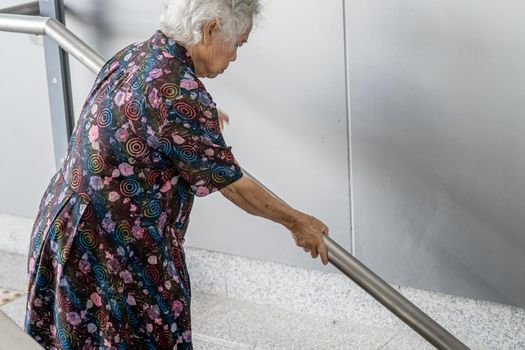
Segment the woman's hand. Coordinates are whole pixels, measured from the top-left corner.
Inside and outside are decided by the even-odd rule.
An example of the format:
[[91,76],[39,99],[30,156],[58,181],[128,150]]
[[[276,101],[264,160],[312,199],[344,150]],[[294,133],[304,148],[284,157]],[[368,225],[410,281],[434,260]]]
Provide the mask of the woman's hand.
[[324,265],[328,265],[328,255],[326,246],[324,242],[323,235],[328,236],[328,227],[320,221],[314,217],[306,214],[301,213],[297,219],[295,224],[289,228],[295,241],[296,245],[302,247],[305,252],[310,252],[310,255],[315,259],[320,254],[321,261]]
[[221,130],[225,129],[224,128],[224,123],[229,124],[229,118],[227,114],[222,111],[218,109],[218,117],[220,125]]

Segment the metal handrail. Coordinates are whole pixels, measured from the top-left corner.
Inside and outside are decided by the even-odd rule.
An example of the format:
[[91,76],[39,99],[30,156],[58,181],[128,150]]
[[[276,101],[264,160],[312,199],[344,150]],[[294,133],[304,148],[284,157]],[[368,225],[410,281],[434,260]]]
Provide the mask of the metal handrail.
[[[377,275],[328,236],[323,236],[328,252],[328,260],[337,268],[351,279],[368,293],[429,342],[439,349],[448,350],[468,350],[469,348]],[[0,14],[0,31],[7,31],[34,34],[47,35],[54,39],[64,50],[71,54],[96,74],[101,70],[106,60],[59,22],[51,18],[19,15]],[[251,178],[275,197],[287,205],[286,202],[253,177],[250,173],[243,169],[243,173]]]

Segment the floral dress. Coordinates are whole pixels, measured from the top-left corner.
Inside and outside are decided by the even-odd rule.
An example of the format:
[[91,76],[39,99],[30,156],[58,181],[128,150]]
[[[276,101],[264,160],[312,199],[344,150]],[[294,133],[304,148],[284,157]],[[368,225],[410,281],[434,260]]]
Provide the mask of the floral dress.
[[190,310],[191,291],[183,244],[194,197],[206,196],[240,179],[244,175],[222,136],[215,104],[196,74],[192,60],[186,49],[157,30],[150,39],[126,46],[106,63],[96,78],[71,137],[63,165],[51,179],[41,201],[33,227],[28,258],[29,279],[25,321],[25,331],[47,349],[192,349]]

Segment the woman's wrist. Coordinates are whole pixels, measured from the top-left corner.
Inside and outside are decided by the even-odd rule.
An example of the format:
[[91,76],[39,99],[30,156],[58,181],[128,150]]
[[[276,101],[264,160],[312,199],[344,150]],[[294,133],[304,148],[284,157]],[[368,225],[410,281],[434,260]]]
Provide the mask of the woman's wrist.
[[297,210],[290,207],[282,223],[288,230],[293,231],[297,230],[300,226],[303,218],[305,214]]

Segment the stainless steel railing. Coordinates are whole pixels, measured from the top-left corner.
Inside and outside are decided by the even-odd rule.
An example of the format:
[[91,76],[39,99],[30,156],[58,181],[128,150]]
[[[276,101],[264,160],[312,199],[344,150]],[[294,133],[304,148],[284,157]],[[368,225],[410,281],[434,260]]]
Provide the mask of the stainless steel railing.
[[[377,275],[329,237],[325,236],[324,240],[327,247],[329,261],[368,293],[429,342],[439,349],[450,350],[464,350],[469,348]],[[107,61],[59,22],[51,18],[34,16],[0,14],[0,31],[6,31],[50,36],[65,50],[76,58],[93,72],[97,74]],[[250,177],[278,199],[285,203],[282,199],[253,177],[250,173],[243,169],[244,174]]]

